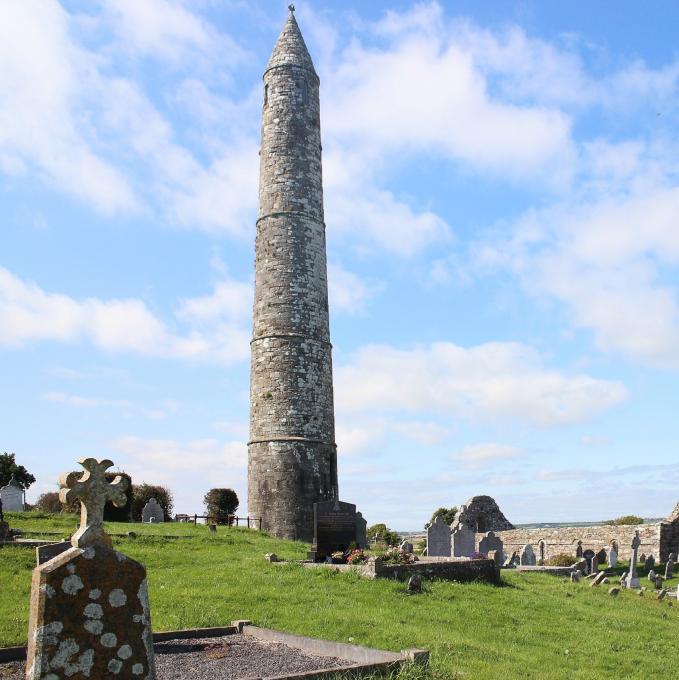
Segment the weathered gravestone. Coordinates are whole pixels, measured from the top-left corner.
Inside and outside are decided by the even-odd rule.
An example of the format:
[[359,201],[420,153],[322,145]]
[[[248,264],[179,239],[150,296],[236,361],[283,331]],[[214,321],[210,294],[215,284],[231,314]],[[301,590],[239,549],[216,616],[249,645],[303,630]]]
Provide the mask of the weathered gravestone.
[[675,554],[671,552],[666,563],[665,572],[665,579],[669,579],[673,577],[675,565]]
[[460,524],[452,531],[451,542],[452,540],[452,555],[456,557],[470,557],[475,551],[475,532],[467,527],[466,525]]
[[0,489],[0,500],[2,501],[3,511],[6,512],[23,512],[25,508],[24,505],[24,490],[16,479],[13,474],[8,484]]
[[526,544],[522,549],[520,555],[520,566],[536,566],[536,557],[533,548],[531,544]]
[[616,568],[618,561],[618,553],[615,547],[611,546],[608,551],[607,559],[608,563],[611,568]]
[[601,548],[599,552],[596,553],[597,561],[598,565],[606,564],[607,558],[607,554],[605,549]]
[[332,553],[337,551],[346,552],[352,543],[356,543],[356,505],[336,500],[314,503],[314,537],[309,558],[314,561],[322,561]]
[[630,567],[629,572],[625,578],[624,583],[626,588],[640,588],[640,581],[637,573],[638,551],[641,542],[638,531],[636,531],[631,545],[632,549],[632,554],[630,560]]
[[356,512],[356,536],[355,541],[358,548],[365,549],[368,547],[367,536],[367,522],[363,516],[361,512]]
[[479,543],[479,552],[489,555],[491,551],[495,551],[498,556],[497,559],[501,564],[503,561],[503,542],[492,530],[483,537]]
[[591,572],[589,573],[596,574],[597,574],[599,570],[599,558],[598,554],[595,554],[591,562]]
[[26,673],[27,680],[77,680],[115,678],[122,680],[155,680],[153,645],[145,569],[142,565],[113,550],[110,538],[103,531],[103,514],[106,501],[120,507],[126,503],[125,488],[128,482],[118,475],[110,484],[105,477],[105,471],[114,464],[109,460],[87,458],[79,462],[86,470],[79,479],[80,473],[72,472],[62,476],[60,498],[67,505],[79,499],[81,506],[81,525],[73,537],[70,549],[35,569],[33,573],[30,608]]
[[655,559],[653,555],[651,553],[646,559],[644,563],[645,568],[646,570],[650,570],[654,569],[655,565]]
[[165,520],[164,510],[155,498],[150,498],[148,502],[144,506],[142,510],[142,523],[163,523]]
[[654,582],[655,582],[656,576],[656,574],[654,570],[652,568],[648,573],[647,577],[649,581]]
[[585,573],[587,575],[592,574],[594,570],[593,567],[593,562],[595,555],[594,551],[590,549],[583,551],[582,557],[586,560],[586,564]]
[[451,557],[451,531],[443,516],[438,515],[427,529],[427,557]]

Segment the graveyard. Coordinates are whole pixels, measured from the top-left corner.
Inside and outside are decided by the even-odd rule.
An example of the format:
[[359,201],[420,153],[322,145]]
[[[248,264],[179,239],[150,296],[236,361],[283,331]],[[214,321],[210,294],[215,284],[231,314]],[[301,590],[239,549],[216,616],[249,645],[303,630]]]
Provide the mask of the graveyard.
[[[224,626],[237,619],[249,619],[256,625],[302,635],[395,651],[411,646],[430,650],[430,679],[468,678],[519,677],[535,678],[644,677],[665,672],[678,652],[679,605],[671,600],[658,601],[650,590],[641,598],[632,591],[624,591],[614,598],[608,595],[606,586],[595,588],[554,576],[502,570],[502,585],[425,580],[422,594],[407,595],[405,581],[385,579],[367,580],[352,573],[304,569],[297,565],[272,565],[263,558],[269,552],[289,560],[304,560],[309,544],[272,538],[251,529],[221,527],[212,535],[205,526],[179,523],[156,524],[106,524],[115,548],[146,566],[153,631]],[[31,573],[35,565],[34,550],[4,545],[0,552],[0,647],[26,644]],[[65,537],[74,530],[74,516],[47,516],[36,513],[5,513],[10,524],[33,537]],[[676,591],[676,577],[665,584]],[[622,574],[626,565],[621,561],[615,571]],[[422,672],[414,667],[409,672],[417,678]],[[646,583],[643,567],[639,568],[642,581]],[[135,538],[125,535],[134,530]]]

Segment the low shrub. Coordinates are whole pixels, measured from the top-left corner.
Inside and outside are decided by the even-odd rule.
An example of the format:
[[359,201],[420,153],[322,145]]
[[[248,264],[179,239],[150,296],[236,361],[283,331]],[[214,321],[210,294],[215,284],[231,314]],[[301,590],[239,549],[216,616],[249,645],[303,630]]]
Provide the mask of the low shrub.
[[633,515],[629,515],[610,520],[604,522],[605,525],[618,526],[632,525],[636,525],[643,524],[644,522],[643,518]]
[[556,566],[563,567],[572,565],[577,561],[576,557],[570,554],[564,553],[559,553],[545,560],[545,565],[552,566]]
[[361,564],[366,563],[368,559],[363,550],[359,549],[353,549],[349,554],[346,559],[347,564]]
[[412,564],[415,560],[414,555],[406,552],[396,547],[391,547],[383,553],[377,555],[385,564]]

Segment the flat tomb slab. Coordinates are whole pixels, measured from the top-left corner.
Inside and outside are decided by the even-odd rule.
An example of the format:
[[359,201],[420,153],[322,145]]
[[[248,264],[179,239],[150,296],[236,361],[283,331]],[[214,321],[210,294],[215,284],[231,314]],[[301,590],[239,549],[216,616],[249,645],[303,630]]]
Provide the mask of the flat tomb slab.
[[[204,629],[157,634],[154,644],[156,675],[157,680],[244,680],[248,678],[257,678],[262,680],[307,679],[315,678],[334,671],[351,670],[354,677],[394,669],[407,661],[415,660],[427,664],[428,654],[419,650],[397,653],[289,634],[248,625],[230,628]],[[25,660],[0,663],[0,679],[5,680],[24,680]],[[15,648],[17,654],[21,648]]]

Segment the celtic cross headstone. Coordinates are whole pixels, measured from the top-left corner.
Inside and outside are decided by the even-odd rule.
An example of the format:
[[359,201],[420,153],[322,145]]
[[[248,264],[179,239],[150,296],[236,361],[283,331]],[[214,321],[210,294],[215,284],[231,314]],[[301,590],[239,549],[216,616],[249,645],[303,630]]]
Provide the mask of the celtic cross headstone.
[[153,645],[145,568],[114,549],[103,525],[104,504],[109,501],[118,506],[124,505],[127,481],[118,475],[111,483],[106,480],[105,471],[113,465],[112,461],[87,458],[78,462],[85,468],[85,473],[70,473],[62,476],[60,496],[63,503],[81,502],[81,525],[72,538],[72,547],[36,568],[33,573],[30,607],[26,680],[80,680],[115,677],[120,680],[155,680]]

